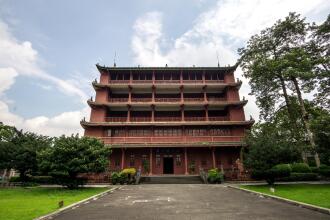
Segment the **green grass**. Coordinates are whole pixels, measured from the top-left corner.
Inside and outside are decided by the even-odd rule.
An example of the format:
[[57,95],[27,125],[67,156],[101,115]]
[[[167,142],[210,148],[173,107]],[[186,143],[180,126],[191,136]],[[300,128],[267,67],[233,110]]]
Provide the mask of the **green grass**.
[[71,190],[64,188],[42,188],[35,187],[31,188],[0,188],[0,219],[7,220],[29,220],[49,213],[58,209],[58,202],[62,200],[64,201],[64,206],[66,206],[106,190],[108,188],[86,188]]
[[326,208],[330,208],[330,184],[289,184],[287,185],[274,185],[275,193],[270,192],[269,186],[265,185],[261,185],[240,186],[243,188],[255,191],[289,199],[318,206]]

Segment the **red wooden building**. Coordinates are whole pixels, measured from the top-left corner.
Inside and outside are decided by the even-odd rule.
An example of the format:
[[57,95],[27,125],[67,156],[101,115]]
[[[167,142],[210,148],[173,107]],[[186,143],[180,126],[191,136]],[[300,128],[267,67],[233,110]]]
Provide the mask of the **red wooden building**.
[[234,174],[237,169],[243,143],[242,139],[246,130],[254,123],[253,119],[245,120],[243,107],[248,101],[239,97],[239,89],[242,82],[234,79],[234,72],[237,66],[227,67],[107,67],[96,65],[100,73],[100,82],[94,81],[93,86],[96,92],[95,100],[89,99],[88,103],[91,108],[90,122],[83,120],[81,124],[85,130],[85,135],[99,138],[113,149],[110,159],[110,165],[109,170],[118,170],[129,167],[141,168],[142,172],[149,175],[178,174],[184,175],[193,174],[198,174],[200,168],[209,169],[215,167],[222,169],[228,178],[235,178]]

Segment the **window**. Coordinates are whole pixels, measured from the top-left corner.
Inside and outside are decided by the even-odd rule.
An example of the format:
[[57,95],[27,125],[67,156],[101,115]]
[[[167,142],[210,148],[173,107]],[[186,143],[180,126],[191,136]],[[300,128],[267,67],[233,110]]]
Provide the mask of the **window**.
[[156,166],[159,167],[160,167],[161,163],[161,159],[159,154],[157,154],[156,157]]
[[129,166],[132,167],[136,166],[135,165],[135,157],[132,153],[130,156]]
[[120,167],[120,161],[119,160],[115,160],[115,167]]
[[181,159],[181,155],[176,155],[176,161],[175,159],[176,163],[176,166],[181,166],[182,162]]
[[112,135],[112,131],[113,130],[109,129],[107,130],[106,131],[106,136],[111,137]]

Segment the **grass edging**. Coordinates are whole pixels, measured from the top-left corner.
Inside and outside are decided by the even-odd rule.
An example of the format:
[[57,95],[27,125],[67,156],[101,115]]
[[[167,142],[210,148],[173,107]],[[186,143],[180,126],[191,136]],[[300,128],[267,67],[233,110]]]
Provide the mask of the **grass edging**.
[[56,216],[69,209],[79,205],[82,203],[102,197],[108,194],[113,192],[115,190],[119,188],[120,187],[113,187],[105,191],[87,198],[74,203],[50,213],[36,218],[33,220],[44,220],[51,219],[55,216]]
[[230,188],[243,191],[249,193],[257,195],[262,195],[262,196],[276,200],[301,207],[315,211],[316,211],[330,215],[330,209],[318,206],[305,203],[289,199],[263,193],[247,189],[234,186],[227,186]]

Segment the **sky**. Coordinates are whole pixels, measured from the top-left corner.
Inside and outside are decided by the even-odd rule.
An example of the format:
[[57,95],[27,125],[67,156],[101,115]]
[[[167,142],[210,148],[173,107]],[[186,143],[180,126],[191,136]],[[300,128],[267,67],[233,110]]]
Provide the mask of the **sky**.
[[[330,11],[330,0],[324,0],[200,0],[163,1],[157,0],[123,0],[119,1],[99,0],[59,0],[55,1],[33,0],[0,0],[0,121],[24,130],[52,136],[67,135],[74,133],[84,134],[79,122],[83,118],[89,119],[90,110],[86,102],[88,98],[96,95],[90,83],[99,76],[95,63],[108,66],[113,66],[115,54],[117,66],[174,66],[217,66],[217,53],[221,66],[234,65],[238,58],[237,49],[243,47],[251,36],[270,26],[279,19],[283,19],[291,12],[298,12],[310,22],[322,23]],[[243,77],[239,67],[234,75],[244,81],[240,91],[241,99],[244,95],[249,101],[245,108],[245,112],[247,119],[251,115],[257,120],[260,112],[255,104],[255,97],[249,94],[248,80]]]

